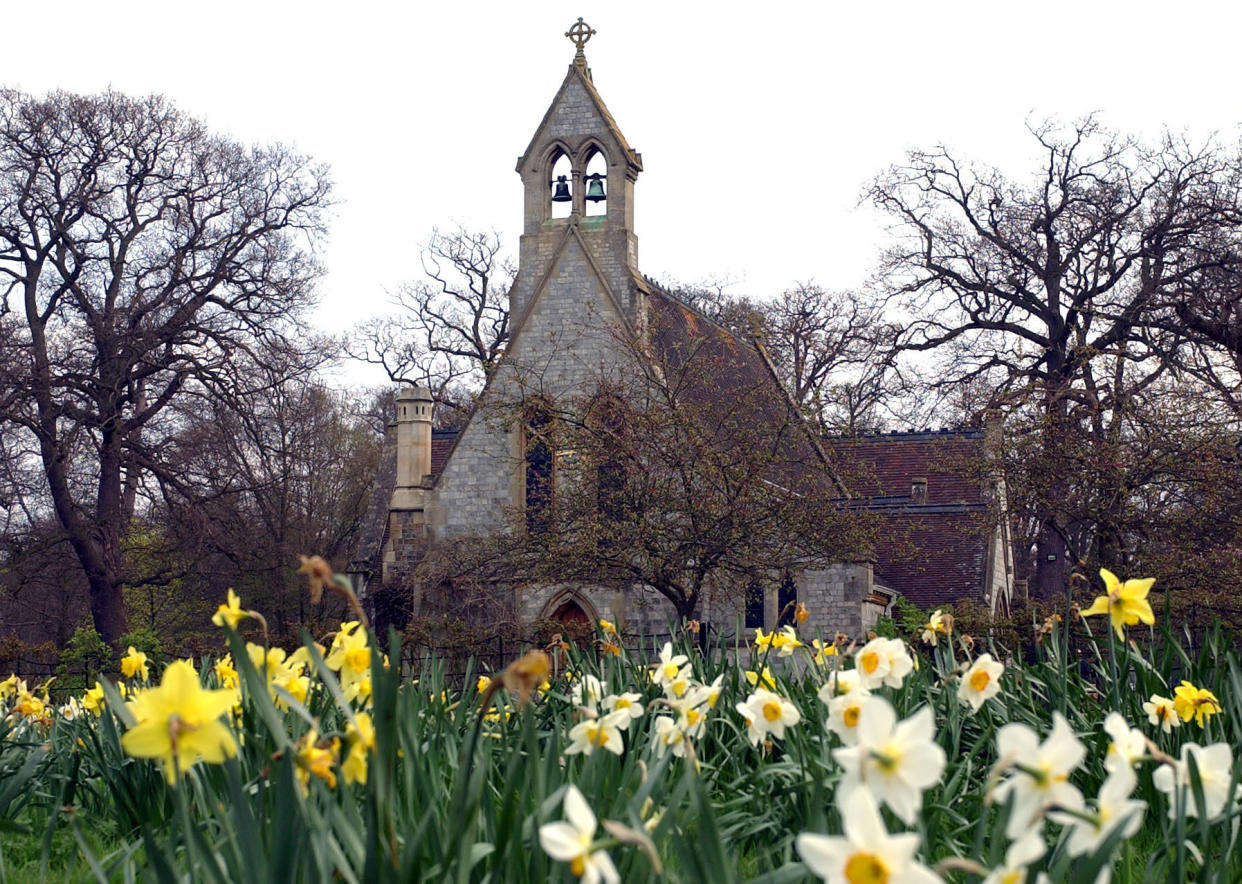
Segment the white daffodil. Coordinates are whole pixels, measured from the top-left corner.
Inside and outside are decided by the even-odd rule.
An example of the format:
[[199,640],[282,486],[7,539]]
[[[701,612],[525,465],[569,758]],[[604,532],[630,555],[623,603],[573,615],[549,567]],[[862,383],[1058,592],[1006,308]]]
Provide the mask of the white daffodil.
[[1079,814],[1049,813],[1049,818],[1058,823],[1069,827],[1069,836],[1065,846],[1070,856],[1079,856],[1092,852],[1116,830],[1121,829],[1123,838],[1131,838],[1141,827],[1145,802],[1129,798],[1137,783],[1136,773],[1128,766],[1122,766],[1113,771],[1101,787],[1095,803],[1095,810]]
[[1146,739],[1142,731],[1130,727],[1120,713],[1114,711],[1109,713],[1104,722],[1104,730],[1111,738],[1104,764],[1105,768],[1111,773],[1123,768],[1132,769],[1147,752]]
[[679,725],[678,719],[666,715],[656,717],[652,738],[658,758],[662,758],[667,751],[671,750],[676,757],[686,757],[688,737]]
[[805,865],[819,878],[831,884],[933,884],[942,880],[933,872],[913,859],[921,838],[915,833],[888,834],[874,799],[866,790],[857,790],[838,798],[843,821],[844,837],[805,833],[799,834],[795,840],[795,846]]
[[1165,733],[1170,733],[1173,728],[1181,727],[1181,720],[1175,709],[1174,701],[1170,698],[1159,695],[1153,694],[1148,702],[1142,703],[1142,708],[1148,716],[1148,720],[1153,726],[1161,728]]
[[627,730],[631,721],[640,718],[644,713],[644,707],[641,701],[641,694],[628,692],[617,695],[610,695],[603,698],[601,707],[608,713],[625,711],[626,716],[617,720],[617,727],[621,730]]
[[746,721],[748,728],[748,735],[751,745],[756,745],[769,734],[783,740],[786,728],[800,723],[801,716],[796,706],[777,694],[761,688],[757,690],[748,697],[745,703],[738,703],[736,708]]
[[886,638],[876,638],[864,645],[855,655],[855,671],[859,673],[859,678],[862,686],[868,690],[872,690],[882,686],[889,671],[890,661]]
[[569,731],[570,745],[564,752],[565,755],[581,754],[589,755],[597,748],[603,748],[619,756],[623,749],[623,739],[618,725],[624,720],[627,726],[630,719],[628,711],[622,710],[610,714],[602,718],[589,718],[576,725]]
[[977,658],[962,676],[958,690],[958,697],[961,702],[970,705],[974,711],[978,711],[985,701],[995,696],[1000,692],[1000,680],[1005,668],[1003,664],[993,659],[990,653],[984,653]]
[[1021,838],[1010,845],[1006,852],[1003,866],[990,871],[982,884],[1019,884],[1027,880],[1027,867],[1042,857],[1047,849],[1043,836],[1039,831],[1029,831]]
[[888,669],[883,681],[884,685],[897,689],[901,687],[905,677],[913,671],[915,663],[905,642],[900,639],[888,639],[884,648],[884,652],[888,661]]
[[886,804],[907,824],[913,825],[921,808],[923,791],[938,781],[946,764],[945,751],[934,742],[935,728],[933,710],[925,706],[908,719],[899,722],[892,706],[882,698],[872,696],[866,700],[856,731],[858,740],[857,745],[833,750],[833,756],[846,772],[837,789],[847,793],[862,789],[870,791],[877,801]]
[[[1175,765],[1163,764],[1153,774],[1153,782],[1156,787],[1170,796],[1169,809],[1169,818],[1176,818],[1176,791],[1184,789],[1182,800],[1187,816],[1198,816],[1198,810],[1190,780],[1189,757],[1194,757],[1204,796],[1205,811],[1210,818],[1220,814],[1230,799],[1229,791],[1234,753],[1228,743],[1218,743],[1203,747],[1195,743],[1187,743],[1182,746],[1180,758]],[[1239,786],[1235,799],[1242,795],[1242,786]]]
[[667,686],[677,679],[688,662],[688,657],[683,654],[674,655],[672,643],[667,641],[661,650],[658,661],[652,674],[652,682],[667,690]]
[[542,825],[539,829],[540,846],[553,859],[569,863],[571,871],[584,884],[619,884],[621,878],[606,851],[592,851],[591,847],[597,823],[596,819],[578,788],[570,783],[566,790],[563,802],[563,808],[567,821],[555,822]]
[[685,665],[678,673],[663,684],[666,698],[672,701],[678,701],[685,697],[687,693],[695,684],[693,669],[690,665]]
[[832,698],[828,705],[829,715],[825,723],[825,729],[838,735],[846,746],[854,746],[858,744],[858,727],[862,719],[864,707],[871,695],[862,690]]
[[571,698],[574,705],[588,709],[593,712],[598,712],[600,703],[604,695],[604,689],[598,678],[590,674],[584,674],[581,679],[576,681],[571,690]]
[[710,685],[703,686],[703,689],[706,693],[706,702],[709,709],[714,709],[722,692],[723,673],[717,676]]
[[837,670],[831,674],[825,684],[821,686],[817,694],[818,698],[826,705],[831,705],[831,699],[857,693],[865,696],[871,692],[863,685],[862,674],[858,669],[852,670]]
[[683,699],[672,704],[678,713],[678,725],[688,738],[698,739],[704,731],[710,700],[711,688],[701,685],[697,685]]
[[1039,821],[1046,807],[1053,805],[1076,810],[1083,808],[1083,799],[1080,791],[1068,782],[1069,774],[1080,765],[1085,755],[1085,749],[1061,714],[1054,711],[1052,731],[1042,744],[1034,730],[1025,725],[1014,723],[1003,726],[997,734],[999,760],[998,764],[1009,771],[1009,776],[996,787],[995,798],[1002,803],[1012,792],[1015,803],[1007,827],[1008,838],[1015,839],[1029,830]]

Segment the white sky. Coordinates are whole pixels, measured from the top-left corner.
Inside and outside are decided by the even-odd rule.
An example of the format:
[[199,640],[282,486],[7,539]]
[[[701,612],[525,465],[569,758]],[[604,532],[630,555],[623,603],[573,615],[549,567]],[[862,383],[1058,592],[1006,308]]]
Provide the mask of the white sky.
[[[1235,139],[1242,119],[1237,62],[1242,9],[1236,3],[1006,2],[735,3],[731,2],[561,2],[334,3],[215,0],[194,3],[63,0],[50,13],[28,3],[5,9],[0,84],[27,90],[160,92],[216,129],[247,142],[285,141],[331,165],[338,203],[327,248],[319,323],[336,332],[387,308],[386,291],[418,275],[418,246],[436,224],[498,228],[516,255],[523,203],[515,163],[558,88],[574,50],[563,34],[580,14],[598,32],[585,49],[597,88],[646,167],[636,186],[636,230],[644,273],[689,282],[720,276],[736,280],[732,292],[768,296],[801,279],[845,289],[863,282],[885,236],[879,219],[858,201],[865,182],[909,149],[944,142],[966,155],[1024,176],[1034,152],[1024,121],[1099,111],[1107,126],[1147,134],[1165,126]],[[380,382],[376,373],[352,371],[354,382]]]

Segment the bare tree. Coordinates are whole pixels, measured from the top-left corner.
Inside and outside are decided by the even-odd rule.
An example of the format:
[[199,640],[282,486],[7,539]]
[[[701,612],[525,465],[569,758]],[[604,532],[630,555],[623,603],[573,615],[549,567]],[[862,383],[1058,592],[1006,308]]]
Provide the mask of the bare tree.
[[52,506],[88,582],[91,612],[100,635],[113,643],[127,628],[121,588],[129,580],[121,546],[144,477],[153,476],[169,490],[180,488],[182,479],[166,468],[163,442],[177,430],[173,408],[191,401],[224,402],[247,395],[247,368],[273,349],[293,350],[318,271],[309,249],[321,232],[321,215],[330,191],[325,170],[281,146],[249,148],[212,134],[158,97],[134,99],[112,92],[90,97],[57,92],[41,99],[6,90],[0,98],[0,311],[14,313],[18,338],[6,351],[3,366],[4,425],[30,433],[38,446]]
[[394,314],[365,321],[345,345],[351,357],[381,366],[392,381],[430,387],[439,406],[437,420],[452,423],[452,414],[468,413],[477,394],[503,354],[509,336],[509,290],[516,272],[514,263],[502,253],[500,235],[494,231],[472,231],[460,226],[450,231],[433,230],[420,255],[426,280],[403,284],[393,299]]
[[1079,515],[1069,509],[1071,464],[1084,436],[1118,433],[1129,401],[1160,380],[1184,330],[1165,321],[1188,286],[1223,266],[1235,269],[1237,250],[1221,247],[1238,239],[1236,160],[1212,144],[1197,148],[1170,136],[1152,148],[1107,133],[1092,119],[1066,127],[1043,125],[1031,130],[1045,158],[1032,183],[1010,182],[996,170],[963,164],[945,148],[911,154],[907,163],[880,176],[871,187],[872,200],[895,219],[901,239],[887,254],[883,273],[905,328],[898,344],[903,352],[934,354],[936,385],[943,387],[981,379],[993,388],[991,405],[1032,405],[1038,482],[1031,488],[1036,526],[1035,590],[1045,596],[1063,590],[1072,560],[1087,553],[1076,541]]

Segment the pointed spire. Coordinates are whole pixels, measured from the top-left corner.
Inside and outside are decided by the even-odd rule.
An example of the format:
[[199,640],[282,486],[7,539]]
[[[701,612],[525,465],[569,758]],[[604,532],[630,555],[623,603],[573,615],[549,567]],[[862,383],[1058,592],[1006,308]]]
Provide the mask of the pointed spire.
[[587,65],[585,55],[583,50],[585,45],[596,32],[579,17],[577,21],[565,34],[576,46],[576,52],[573,64],[590,80],[590,71]]

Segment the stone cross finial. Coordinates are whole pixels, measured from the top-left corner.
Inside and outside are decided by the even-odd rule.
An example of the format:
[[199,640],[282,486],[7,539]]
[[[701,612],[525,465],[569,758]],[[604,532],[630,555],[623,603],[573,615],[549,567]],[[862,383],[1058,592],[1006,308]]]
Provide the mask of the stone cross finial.
[[576,65],[585,66],[585,58],[583,47],[596,32],[579,17],[576,23],[564,34],[574,43],[577,48],[574,60]]

